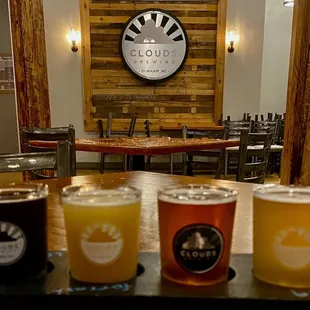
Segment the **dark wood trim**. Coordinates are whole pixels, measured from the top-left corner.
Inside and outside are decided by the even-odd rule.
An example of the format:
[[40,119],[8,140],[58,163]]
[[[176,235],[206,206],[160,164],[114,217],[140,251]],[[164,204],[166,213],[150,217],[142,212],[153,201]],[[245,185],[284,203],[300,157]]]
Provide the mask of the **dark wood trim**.
[[310,113],[309,109],[310,95],[310,26],[310,0],[299,0],[295,2],[293,22],[291,51],[287,103],[286,113],[285,134],[281,177],[282,179],[282,184],[291,184],[310,185]]
[[227,9],[227,0],[218,0],[218,14],[217,35],[217,39],[216,62],[216,66],[215,89],[215,95],[214,110],[214,114],[213,119],[216,125],[219,123],[223,109],[224,82],[225,61],[226,49],[226,31]]
[[9,0],[9,4],[11,20],[12,45],[14,60],[16,96],[17,102],[19,127],[27,126],[46,127],[50,127],[50,112],[46,54],[44,22],[43,5],[42,0]]

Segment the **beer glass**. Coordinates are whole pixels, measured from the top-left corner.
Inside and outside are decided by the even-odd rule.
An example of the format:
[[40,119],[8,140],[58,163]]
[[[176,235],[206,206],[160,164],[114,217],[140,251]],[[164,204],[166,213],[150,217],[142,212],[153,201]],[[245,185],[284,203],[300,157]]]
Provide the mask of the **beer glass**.
[[255,277],[265,282],[276,285],[295,288],[310,288],[310,187],[279,186],[275,185],[258,186],[254,192],[254,215],[253,222],[254,226],[253,241],[253,264]]
[[166,189],[160,192],[158,196],[158,204],[161,252],[161,265],[163,277],[175,282],[186,285],[201,286],[213,285],[227,280],[228,274],[231,244],[237,194],[237,192],[233,190],[206,185],[182,185]]
[[125,186],[112,189],[101,186],[85,185],[87,186],[69,186],[64,188],[62,192],[62,201],[64,212],[68,246],[69,263],[72,277],[77,280],[84,282],[97,283],[115,283],[127,281],[134,277],[136,273],[138,261],[139,240],[141,197],[140,191],[134,188]]
[[45,274],[47,270],[47,202],[48,190],[47,186],[31,184],[24,184],[20,185],[0,186],[0,282],[27,280],[38,277]]

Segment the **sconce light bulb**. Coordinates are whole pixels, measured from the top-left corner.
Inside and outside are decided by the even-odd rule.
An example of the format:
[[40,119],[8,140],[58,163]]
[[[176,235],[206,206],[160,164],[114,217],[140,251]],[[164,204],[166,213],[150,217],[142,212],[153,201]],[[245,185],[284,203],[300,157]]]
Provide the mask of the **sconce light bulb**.
[[68,32],[67,35],[67,39],[70,44],[71,44],[71,48],[72,52],[77,52],[78,50],[78,44],[80,41],[80,34],[78,30],[74,27],[70,27]]

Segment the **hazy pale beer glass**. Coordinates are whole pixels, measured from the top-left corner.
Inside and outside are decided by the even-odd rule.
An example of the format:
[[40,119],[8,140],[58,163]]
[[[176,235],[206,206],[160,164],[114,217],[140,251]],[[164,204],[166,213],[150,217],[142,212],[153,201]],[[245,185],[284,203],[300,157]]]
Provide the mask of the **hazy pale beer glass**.
[[68,247],[69,263],[72,277],[80,281],[94,283],[114,283],[127,281],[134,277],[136,273],[138,261],[139,239],[140,220],[141,198],[140,191],[131,187],[122,187],[111,189],[104,188],[100,186],[70,186],[63,189],[62,194],[62,202],[64,210]]
[[229,189],[214,187],[207,185],[182,185],[166,189],[158,194],[158,202],[161,254],[162,275],[166,278],[172,281],[183,284],[200,286],[207,285],[213,285],[227,280],[228,274],[231,244],[237,194],[237,192]]
[[254,233],[253,240],[254,252],[253,256],[254,276],[261,280],[276,285],[295,288],[310,288],[310,187],[302,187],[267,185],[257,187],[254,192]]
[[48,190],[47,186],[32,184],[20,184],[22,185],[0,186],[0,282],[25,280],[38,277],[44,275],[47,270],[47,202]]

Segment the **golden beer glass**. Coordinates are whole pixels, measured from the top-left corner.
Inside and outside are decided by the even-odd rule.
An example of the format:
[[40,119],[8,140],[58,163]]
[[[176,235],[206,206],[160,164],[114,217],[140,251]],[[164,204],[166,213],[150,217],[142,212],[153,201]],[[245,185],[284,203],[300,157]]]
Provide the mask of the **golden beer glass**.
[[159,193],[158,200],[161,258],[161,265],[163,277],[171,281],[186,285],[201,286],[213,285],[227,280],[228,275],[232,234],[237,196],[237,192],[233,190],[205,185],[182,185],[166,189]]
[[303,187],[268,185],[257,187],[254,191],[254,214],[253,223],[254,227],[253,236],[253,268],[254,276],[262,281],[279,286],[295,288],[310,288],[310,187]]
[[69,186],[63,189],[62,194],[62,203],[64,211],[68,248],[69,263],[72,277],[80,281],[94,283],[117,283],[129,280],[136,275],[138,260],[139,240],[141,197],[140,191],[134,188],[126,186],[112,189],[108,189],[100,186]]

